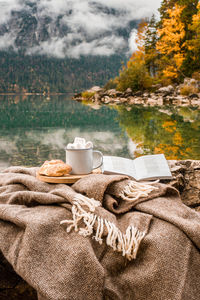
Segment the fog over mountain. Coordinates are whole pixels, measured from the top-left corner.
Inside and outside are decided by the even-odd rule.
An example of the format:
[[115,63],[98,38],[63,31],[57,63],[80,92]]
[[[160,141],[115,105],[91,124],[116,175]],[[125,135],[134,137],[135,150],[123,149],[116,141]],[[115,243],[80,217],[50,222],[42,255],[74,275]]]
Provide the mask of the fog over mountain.
[[134,28],[139,20],[146,17],[151,17],[152,13],[155,13],[160,5],[161,0],[101,0],[94,1],[84,0],[0,0],[0,50],[12,49],[16,51],[21,51],[25,54],[44,54],[61,58],[68,57],[77,58],[81,55],[103,55],[108,56],[117,53],[125,52],[134,49]]

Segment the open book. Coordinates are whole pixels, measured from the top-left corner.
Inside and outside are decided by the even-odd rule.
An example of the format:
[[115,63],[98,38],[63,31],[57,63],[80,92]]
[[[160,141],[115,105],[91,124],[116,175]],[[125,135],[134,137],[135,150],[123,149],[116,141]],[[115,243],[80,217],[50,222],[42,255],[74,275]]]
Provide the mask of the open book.
[[168,163],[164,155],[165,154],[157,154],[153,155],[147,155],[143,156],[133,159],[129,159],[120,157],[112,156],[103,156],[103,172],[106,174],[124,174],[133,177],[136,181],[143,180],[166,179],[171,179],[172,175],[168,165]]

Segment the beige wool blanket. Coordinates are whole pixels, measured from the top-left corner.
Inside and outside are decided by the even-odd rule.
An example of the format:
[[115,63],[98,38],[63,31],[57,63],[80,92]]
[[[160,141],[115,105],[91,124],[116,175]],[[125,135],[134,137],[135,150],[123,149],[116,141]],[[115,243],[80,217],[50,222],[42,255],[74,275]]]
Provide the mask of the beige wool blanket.
[[178,192],[169,186],[155,182],[151,183],[138,183],[120,175],[88,175],[71,186],[63,184],[50,184],[41,182],[35,178],[37,168],[11,167],[0,174],[0,250],[13,267],[16,272],[38,292],[38,299],[53,300],[92,300],[96,299],[131,300],[199,300],[200,290],[200,214],[182,204]]

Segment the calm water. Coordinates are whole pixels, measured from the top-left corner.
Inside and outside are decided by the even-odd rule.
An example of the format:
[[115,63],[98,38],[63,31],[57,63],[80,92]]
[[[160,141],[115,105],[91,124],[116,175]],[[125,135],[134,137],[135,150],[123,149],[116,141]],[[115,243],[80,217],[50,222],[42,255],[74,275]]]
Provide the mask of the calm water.
[[70,96],[51,96],[50,98],[43,96],[28,96],[24,97],[8,96],[0,96],[0,169],[13,165],[38,166],[48,159],[59,158],[65,160],[65,153],[64,149],[68,142],[72,142],[75,136],[80,136],[93,141],[95,148],[106,154],[122,156],[132,158],[143,154],[164,153],[168,159],[200,159],[200,110],[194,108],[146,107],[138,106],[132,107],[117,105],[119,106],[105,106],[97,107],[79,103],[71,100]]

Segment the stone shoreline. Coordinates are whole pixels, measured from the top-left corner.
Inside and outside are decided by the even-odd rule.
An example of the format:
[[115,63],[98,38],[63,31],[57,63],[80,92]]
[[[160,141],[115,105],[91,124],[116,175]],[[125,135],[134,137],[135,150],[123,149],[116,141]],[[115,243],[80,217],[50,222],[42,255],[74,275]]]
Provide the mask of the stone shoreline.
[[[200,91],[200,81],[192,79],[188,79],[184,81],[184,84],[174,86],[170,85],[165,87],[161,87],[158,85],[153,87],[154,91],[153,92],[145,91],[144,92],[140,91],[134,92],[129,88],[124,92],[118,91],[116,89],[112,89],[106,90],[103,88],[96,86],[82,93],[75,94],[73,98],[74,100],[81,101],[88,100],[96,104],[107,104],[116,105],[120,104],[133,105],[141,104],[145,106],[159,106],[166,105],[185,106],[200,107],[200,92],[196,93],[192,92],[192,90]],[[184,86],[190,87],[191,91],[188,95],[181,95],[181,88]]]

